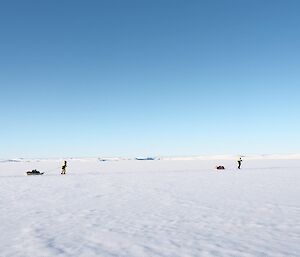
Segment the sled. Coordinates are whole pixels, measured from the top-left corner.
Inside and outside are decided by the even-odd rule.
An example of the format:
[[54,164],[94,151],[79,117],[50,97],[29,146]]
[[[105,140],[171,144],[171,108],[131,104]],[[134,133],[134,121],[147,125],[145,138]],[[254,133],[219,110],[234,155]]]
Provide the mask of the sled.
[[28,176],[29,175],[43,175],[44,173],[45,172],[40,172],[36,170],[31,170],[33,171],[28,171],[26,172]]

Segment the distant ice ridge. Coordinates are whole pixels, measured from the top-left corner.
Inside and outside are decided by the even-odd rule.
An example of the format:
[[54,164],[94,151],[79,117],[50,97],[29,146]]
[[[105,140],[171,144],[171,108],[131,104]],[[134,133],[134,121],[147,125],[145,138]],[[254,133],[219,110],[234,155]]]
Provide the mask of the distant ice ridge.
[[[250,160],[291,160],[296,159],[294,160],[300,159],[300,154],[257,154],[245,155],[241,154],[241,155],[236,154],[234,155],[210,155],[188,156],[160,156],[152,157],[154,156],[124,157],[101,157],[97,158],[97,160],[102,162],[109,161],[177,161],[181,160],[185,161],[194,160],[235,160],[240,157]],[[94,158],[76,158],[76,160],[85,160],[89,159],[90,160]]]
[[208,155],[186,156],[160,156],[154,157],[150,156],[126,157],[79,157],[57,158],[20,158],[4,159],[0,159],[0,163],[5,163],[28,162],[46,162],[56,160],[69,160],[85,162],[93,162],[129,161],[176,161],[209,160],[235,160],[240,157],[250,160],[296,160],[300,159],[300,154],[249,154],[243,155],[233,154],[231,155]]
[[240,154],[242,155],[235,154],[237,155],[210,155],[190,156],[185,156],[179,157],[181,156],[175,157],[159,157],[160,160],[235,160],[240,157],[250,160],[272,160],[276,159],[281,160],[285,160],[300,159],[300,154],[256,154],[246,155]]

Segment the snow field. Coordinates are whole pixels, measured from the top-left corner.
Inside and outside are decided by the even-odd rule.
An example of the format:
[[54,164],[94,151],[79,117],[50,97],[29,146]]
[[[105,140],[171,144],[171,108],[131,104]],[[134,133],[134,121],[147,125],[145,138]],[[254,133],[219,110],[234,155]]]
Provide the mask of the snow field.
[[[242,170],[237,170],[235,160],[176,160],[142,161],[125,160],[101,162],[96,158],[68,160],[67,175],[63,176],[58,173],[62,160],[21,160],[17,162],[0,161],[0,256],[11,257],[89,256],[126,257],[160,256],[165,257],[220,256],[293,256],[300,256],[300,160],[244,160]],[[42,176],[25,176],[25,172],[33,168],[47,172]],[[227,170],[219,172],[213,169],[217,165],[224,165]]]

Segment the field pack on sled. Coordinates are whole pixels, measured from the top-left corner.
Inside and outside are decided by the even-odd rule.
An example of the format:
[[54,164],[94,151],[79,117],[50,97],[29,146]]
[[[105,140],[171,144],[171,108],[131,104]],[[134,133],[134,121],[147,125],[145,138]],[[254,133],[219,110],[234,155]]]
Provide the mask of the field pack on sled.
[[43,172],[38,171],[35,169],[31,171],[27,171],[27,173],[26,171],[27,175],[42,175],[45,173]]

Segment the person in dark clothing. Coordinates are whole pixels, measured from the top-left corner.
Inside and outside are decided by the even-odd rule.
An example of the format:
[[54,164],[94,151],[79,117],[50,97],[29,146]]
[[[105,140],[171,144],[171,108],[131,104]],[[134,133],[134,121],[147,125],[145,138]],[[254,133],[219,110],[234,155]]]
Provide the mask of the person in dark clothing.
[[237,162],[238,162],[238,169],[242,168],[241,167],[242,160],[241,157],[240,157]]
[[63,163],[61,174],[66,174],[67,161],[64,161],[64,165]]

